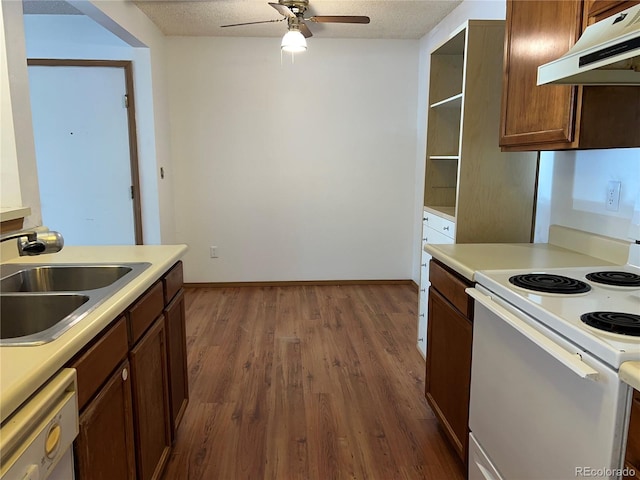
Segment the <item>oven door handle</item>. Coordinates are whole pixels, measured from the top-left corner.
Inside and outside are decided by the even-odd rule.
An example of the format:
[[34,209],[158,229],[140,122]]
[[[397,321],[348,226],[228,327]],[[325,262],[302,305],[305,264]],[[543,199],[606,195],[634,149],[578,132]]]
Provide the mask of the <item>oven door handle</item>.
[[525,337],[545,351],[580,377],[595,380],[599,375],[598,371],[583,362],[579,354],[572,354],[549,339],[537,330],[526,323],[501,306],[496,303],[488,296],[473,288],[470,288],[465,291],[477,301],[520,333]]

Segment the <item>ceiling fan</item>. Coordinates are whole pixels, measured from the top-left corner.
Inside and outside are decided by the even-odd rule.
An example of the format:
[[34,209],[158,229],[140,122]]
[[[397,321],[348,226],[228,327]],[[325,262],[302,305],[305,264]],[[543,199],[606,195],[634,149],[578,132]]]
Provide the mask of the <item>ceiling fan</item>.
[[279,22],[287,20],[288,27],[288,31],[283,38],[281,48],[286,51],[294,52],[298,52],[306,50],[306,38],[311,37],[313,35],[304,21],[319,23],[343,23],[366,24],[370,23],[370,18],[367,16],[342,16],[340,15],[303,17],[309,6],[309,0],[279,0],[278,3],[270,2],[267,3],[283,16],[279,19],[224,25],[220,27],[231,27],[256,24]]

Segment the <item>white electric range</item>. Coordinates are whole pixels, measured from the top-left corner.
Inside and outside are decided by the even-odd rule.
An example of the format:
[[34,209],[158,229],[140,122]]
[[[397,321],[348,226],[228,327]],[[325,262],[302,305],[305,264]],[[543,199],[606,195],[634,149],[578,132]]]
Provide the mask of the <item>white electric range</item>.
[[[590,267],[539,269],[528,272],[507,270],[486,272],[479,272],[476,276],[477,282],[495,294],[525,312],[616,369],[626,360],[640,360],[640,268],[626,265],[619,267]],[[513,283],[508,279],[520,275],[525,275],[523,282],[539,281],[550,285],[549,291],[557,286],[566,290],[575,289],[581,293],[553,293],[530,290]],[[626,286],[604,284],[589,279],[598,277],[610,271],[613,280],[622,279]],[[596,312],[610,312],[610,315],[596,315],[591,324],[584,322],[581,317]],[[586,285],[587,292],[580,292],[581,285]],[[613,321],[612,327],[605,324],[609,321]],[[600,322],[604,323],[601,328],[596,327]],[[630,333],[620,333],[626,330]]]
[[[640,267],[628,264],[624,266],[484,271],[476,273],[477,286],[467,291],[475,300],[470,412],[469,479],[564,479],[585,477],[607,479],[623,478],[624,458],[632,389],[619,379],[618,371],[623,361],[640,360]],[[601,276],[621,281],[622,285],[603,285]]]

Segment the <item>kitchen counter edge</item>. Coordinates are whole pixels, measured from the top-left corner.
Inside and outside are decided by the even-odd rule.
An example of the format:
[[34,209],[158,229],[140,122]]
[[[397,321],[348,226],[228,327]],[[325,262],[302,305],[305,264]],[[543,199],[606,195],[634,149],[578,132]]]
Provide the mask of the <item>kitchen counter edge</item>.
[[140,246],[68,246],[58,253],[33,257],[17,257],[3,263],[33,263],[37,264],[84,263],[109,263],[148,262],[152,265],[99,306],[85,318],[54,341],[38,346],[8,346],[0,347],[0,422],[4,423],[11,414],[43,385],[77,353],[108,325],[120,315],[133,303],[186,253],[187,245],[144,245]]
[[622,363],[619,371],[620,379],[635,389],[640,391],[640,361],[630,361]]
[[448,266],[468,280],[475,281],[475,272],[482,270],[517,269],[569,267],[614,265],[612,262],[554,245],[545,243],[495,244],[426,244],[424,250],[434,258]]

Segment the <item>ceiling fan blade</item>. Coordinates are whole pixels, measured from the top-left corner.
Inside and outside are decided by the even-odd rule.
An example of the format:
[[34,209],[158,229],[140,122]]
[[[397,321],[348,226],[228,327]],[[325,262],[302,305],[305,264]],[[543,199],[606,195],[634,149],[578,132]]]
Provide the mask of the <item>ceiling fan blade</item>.
[[312,21],[316,23],[345,23],[366,24],[370,24],[370,18],[366,16],[314,16],[304,20]]
[[300,32],[302,33],[305,38],[308,38],[312,36],[313,35],[312,33],[304,22],[300,22],[299,25]]
[[285,17],[295,17],[295,14],[286,6],[278,3],[268,2],[270,6],[271,6],[275,9],[282,15]]
[[267,23],[280,22],[284,20],[285,19],[278,19],[274,20],[258,21],[253,22],[249,22],[234,24],[222,25],[219,27],[223,28],[226,27],[231,27],[247,25],[260,24]]

